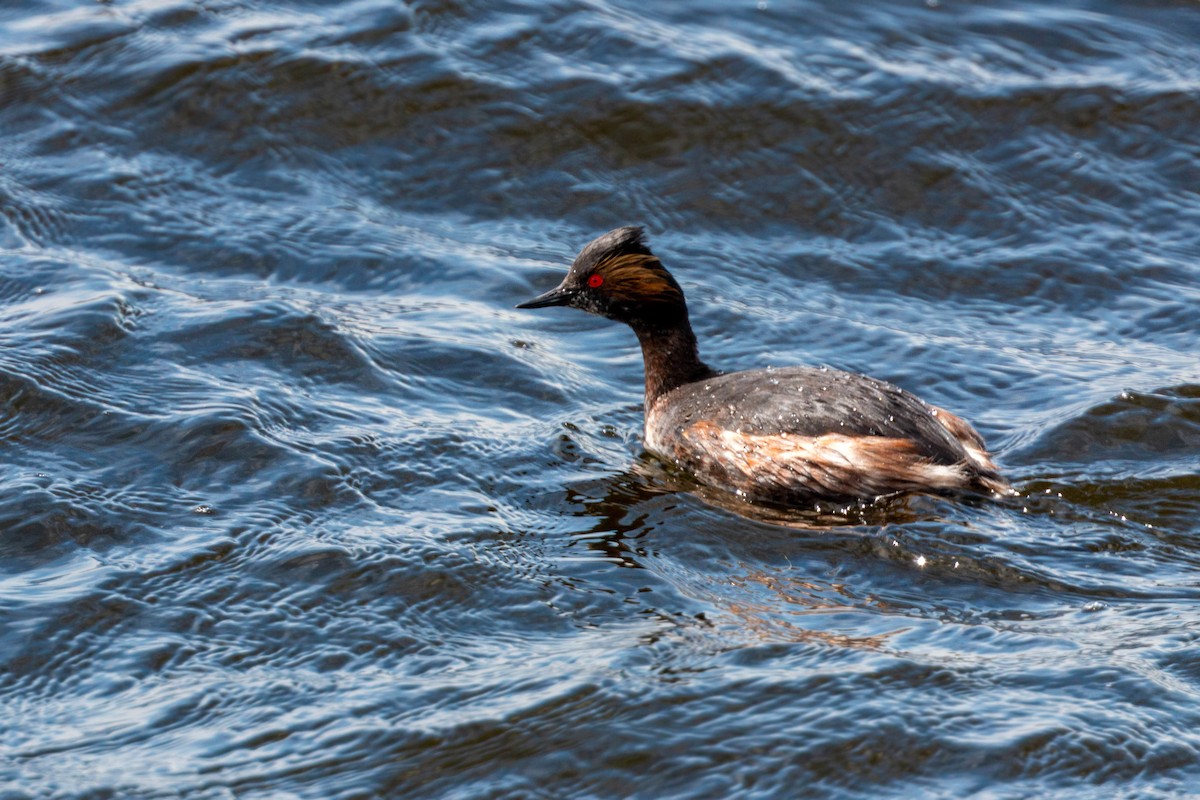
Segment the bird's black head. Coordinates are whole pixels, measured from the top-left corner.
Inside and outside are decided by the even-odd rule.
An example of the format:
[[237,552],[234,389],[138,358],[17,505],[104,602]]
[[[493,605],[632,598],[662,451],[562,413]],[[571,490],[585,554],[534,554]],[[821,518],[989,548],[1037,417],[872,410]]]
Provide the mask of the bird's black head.
[[681,287],[648,248],[642,227],[627,226],[610,231],[587,244],[576,258],[566,276],[558,287],[516,307],[535,308],[553,306],[570,306],[638,327],[675,324],[687,318],[686,304]]

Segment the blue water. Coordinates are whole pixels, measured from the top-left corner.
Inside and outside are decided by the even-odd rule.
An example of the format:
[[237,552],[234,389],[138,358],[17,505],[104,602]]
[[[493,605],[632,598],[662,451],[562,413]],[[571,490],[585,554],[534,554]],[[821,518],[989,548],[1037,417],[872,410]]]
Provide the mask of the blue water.
[[[1195,2],[764,2],[147,0],[11,0],[0,13],[0,798],[1180,798],[1200,795],[1200,10]],[[629,330],[570,310],[516,311],[512,305],[552,286],[583,243],[618,224],[641,224],[686,291],[705,360],[724,369],[822,363],[888,379],[976,423],[1023,496],[1013,502],[965,504],[927,498],[839,519],[766,519],[692,491],[641,449],[641,357]]]

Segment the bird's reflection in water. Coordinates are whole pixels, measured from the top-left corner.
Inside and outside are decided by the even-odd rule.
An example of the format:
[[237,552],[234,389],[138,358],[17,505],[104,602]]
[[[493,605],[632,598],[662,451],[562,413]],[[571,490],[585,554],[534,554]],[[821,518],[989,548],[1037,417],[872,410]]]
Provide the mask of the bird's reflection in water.
[[[847,627],[833,617],[856,612],[886,612],[885,603],[870,592],[860,593],[846,583],[828,579],[830,565],[848,554],[862,554],[864,540],[892,539],[888,531],[897,525],[938,520],[947,507],[934,498],[898,497],[871,504],[819,505],[804,510],[753,505],[737,497],[700,486],[647,454],[618,475],[572,485],[567,499],[578,509],[575,514],[593,521],[588,530],[572,535],[572,543],[619,567],[652,571],[679,592],[710,607],[702,621],[704,649],[722,651],[775,642],[806,642],[829,646],[878,649],[896,631],[890,624]],[[678,522],[696,535],[667,554],[663,552],[663,537],[651,535]],[[800,555],[805,563],[792,563]],[[865,552],[879,552],[874,545]]]
[[883,498],[874,502],[856,502],[840,505],[827,501],[816,501],[808,508],[783,507],[750,502],[734,494],[699,484],[653,456],[643,453],[627,470],[616,475],[568,487],[567,501],[584,509],[576,514],[596,520],[591,530],[575,535],[575,539],[590,549],[600,552],[621,566],[640,569],[636,549],[629,544],[647,533],[654,525],[649,523],[652,516],[660,516],[696,497],[711,507],[734,514],[748,522],[813,533],[830,532],[852,533],[853,527],[876,531],[886,526],[941,519],[942,505],[938,499],[916,495]]

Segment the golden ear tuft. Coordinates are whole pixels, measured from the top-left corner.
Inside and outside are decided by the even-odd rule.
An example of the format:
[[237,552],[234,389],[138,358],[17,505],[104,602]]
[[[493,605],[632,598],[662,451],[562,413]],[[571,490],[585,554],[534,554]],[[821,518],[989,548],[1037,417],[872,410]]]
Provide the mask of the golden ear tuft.
[[597,271],[602,274],[609,294],[620,299],[637,302],[684,302],[681,290],[655,256],[637,253],[625,253],[602,262]]

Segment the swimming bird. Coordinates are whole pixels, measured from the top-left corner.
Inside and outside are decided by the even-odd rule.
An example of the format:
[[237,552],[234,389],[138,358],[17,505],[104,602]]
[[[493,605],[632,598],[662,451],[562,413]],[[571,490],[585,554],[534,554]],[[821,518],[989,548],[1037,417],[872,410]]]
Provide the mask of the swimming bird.
[[608,232],[583,247],[560,285],[516,308],[567,306],[628,324],[640,342],[645,367],[644,444],[650,452],[686,471],[699,481],[751,501],[788,505],[807,503],[815,499],[871,500],[900,493],[958,494],[971,493],[1013,494],[976,431],[968,422],[885,381],[825,367],[800,366],[732,372],[717,371],[701,360],[682,288],[652,252],[641,227],[626,226]]

